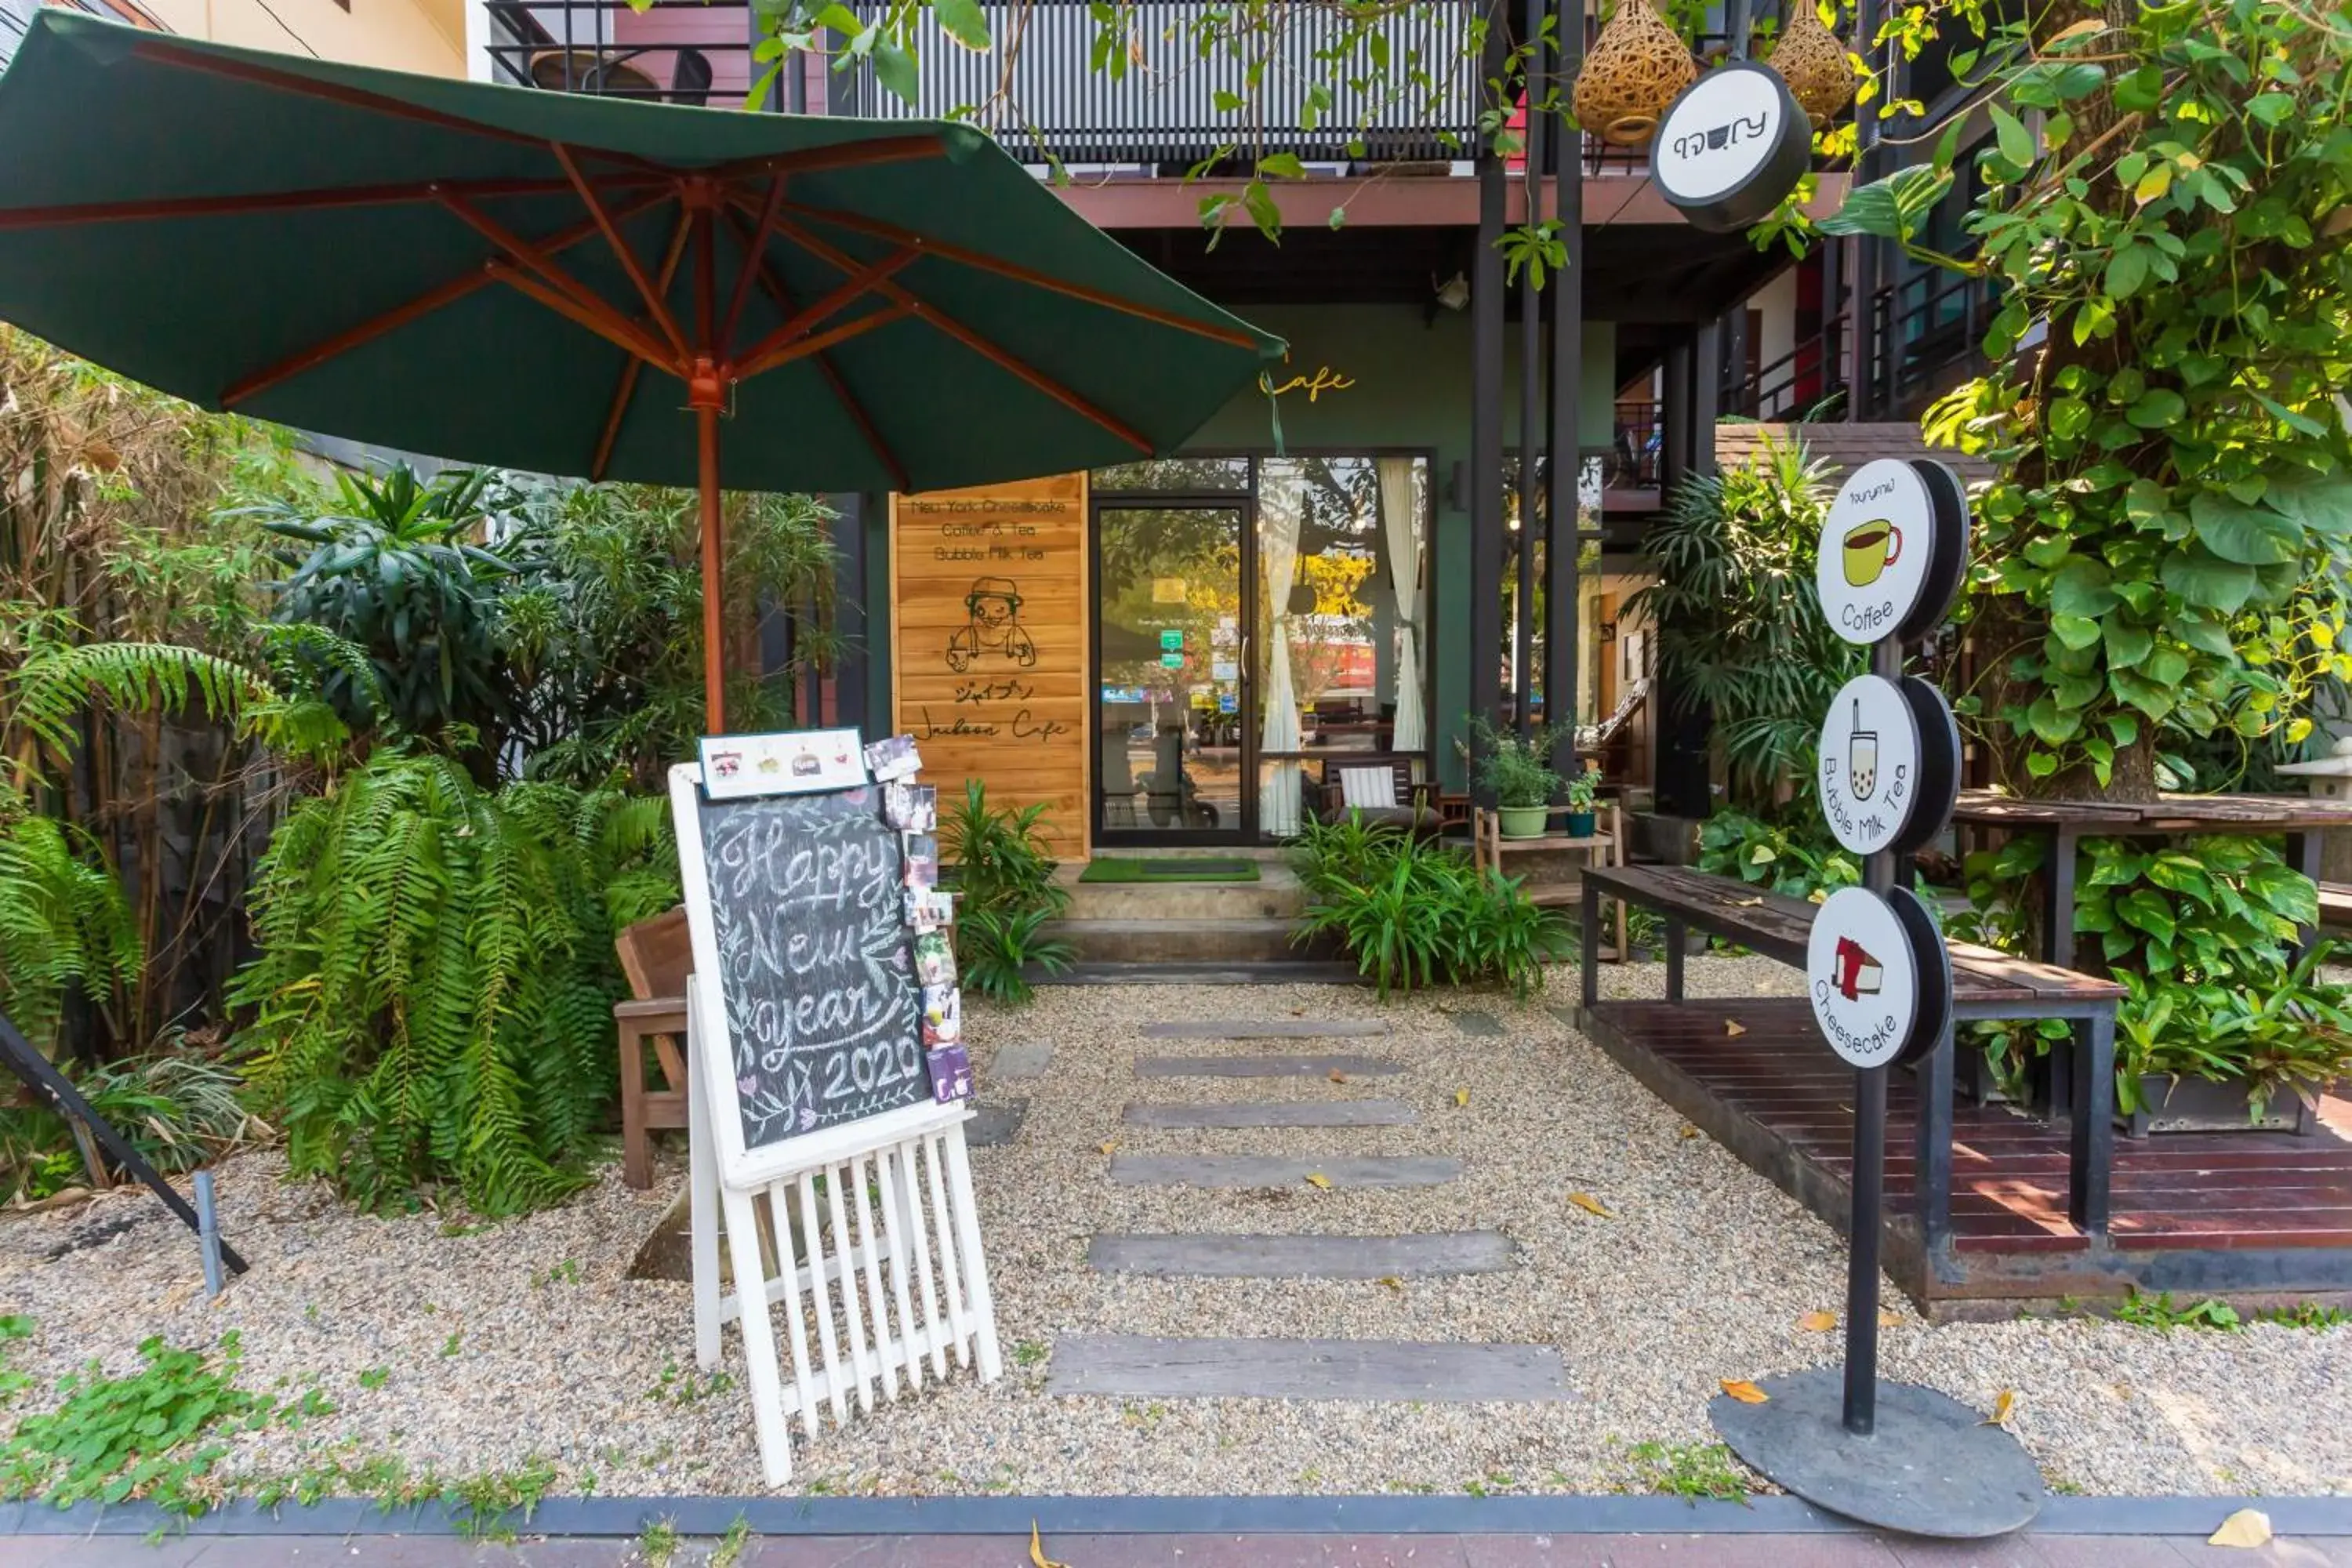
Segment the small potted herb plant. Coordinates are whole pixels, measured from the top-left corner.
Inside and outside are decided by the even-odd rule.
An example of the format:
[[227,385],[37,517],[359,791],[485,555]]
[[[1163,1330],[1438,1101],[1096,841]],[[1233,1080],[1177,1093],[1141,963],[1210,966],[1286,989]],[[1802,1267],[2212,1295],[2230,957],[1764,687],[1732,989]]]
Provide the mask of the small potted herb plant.
[[1547,760],[1559,733],[1545,727],[1524,738],[1482,722],[1477,727],[1482,748],[1477,765],[1478,783],[1495,795],[1502,837],[1529,838],[1542,836],[1549,811],[1564,783]]
[[1596,797],[1601,776],[1598,771],[1587,770],[1570,778],[1566,783],[1567,830],[1570,837],[1589,838],[1596,834]]

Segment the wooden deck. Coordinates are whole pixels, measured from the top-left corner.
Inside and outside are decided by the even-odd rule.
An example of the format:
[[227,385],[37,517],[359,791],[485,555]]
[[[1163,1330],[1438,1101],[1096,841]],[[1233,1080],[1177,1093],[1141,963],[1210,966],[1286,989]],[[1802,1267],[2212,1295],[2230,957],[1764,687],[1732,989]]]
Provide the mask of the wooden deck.
[[[2323,1107],[2329,1128],[2312,1137],[2264,1133],[2173,1134],[2115,1142],[2110,1241],[2096,1246],[2068,1221],[2069,1129],[1996,1107],[1954,1107],[1950,1245],[1929,1257],[1913,1205],[1917,1104],[1909,1072],[1890,1075],[1884,1262],[1889,1275],[1932,1317],[2000,1315],[2026,1302],[2120,1298],[2131,1288],[2257,1303],[2310,1300],[2352,1302],[2352,1105],[2331,1099]],[[1603,1002],[1583,1010],[1583,1029],[1611,1056],[1696,1124],[1841,1230],[1848,1221],[1853,1073],[1831,1054],[1802,999]]]

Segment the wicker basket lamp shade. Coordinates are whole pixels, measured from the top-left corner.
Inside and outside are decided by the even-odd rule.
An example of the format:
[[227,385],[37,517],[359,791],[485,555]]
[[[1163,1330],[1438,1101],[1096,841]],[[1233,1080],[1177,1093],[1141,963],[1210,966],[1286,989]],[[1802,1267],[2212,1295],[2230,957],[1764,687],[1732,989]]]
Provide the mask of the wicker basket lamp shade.
[[1579,126],[1610,142],[1633,148],[1647,145],[1660,118],[1677,95],[1696,78],[1696,64],[1680,37],[1659,16],[1648,0],[1621,0],[1616,12],[1596,39],[1573,86],[1572,105]]
[[1826,129],[1851,102],[1855,95],[1855,79],[1843,43],[1823,25],[1811,0],[1799,0],[1788,26],[1774,49],[1769,63],[1780,74],[1817,131]]

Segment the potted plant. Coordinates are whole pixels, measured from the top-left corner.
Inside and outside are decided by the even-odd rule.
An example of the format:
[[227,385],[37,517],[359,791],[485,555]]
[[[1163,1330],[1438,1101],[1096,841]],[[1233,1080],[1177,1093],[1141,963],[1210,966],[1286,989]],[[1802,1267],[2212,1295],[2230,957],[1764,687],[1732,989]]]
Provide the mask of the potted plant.
[[1601,776],[1598,771],[1588,769],[1570,778],[1566,783],[1567,830],[1570,837],[1591,838],[1597,831],[1595,805]]
[[1482,787],[1492,792],[1496,804],[1502,837],[1529,838],[1542,836],[1549,811],[1562,786],[1562,778],[1547,762],[1559,731],[1543,727],[1523,738],[1481,721],[1477,727],[1482,751],[1477,765],[1477,779]]

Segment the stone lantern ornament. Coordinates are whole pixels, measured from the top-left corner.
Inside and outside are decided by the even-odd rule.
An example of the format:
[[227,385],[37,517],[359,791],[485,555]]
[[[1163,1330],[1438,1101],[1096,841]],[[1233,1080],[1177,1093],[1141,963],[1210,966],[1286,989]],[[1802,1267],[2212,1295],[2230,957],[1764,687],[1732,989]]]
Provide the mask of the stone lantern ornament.
[[1633,148],[1647,146],[1664,110],[1697,76],[1697,65],[1680,36],[1658,15],[1648,0],[1622,0],[1596,39],[1578,76],[1572,91],[1572,108],[1580,127],[1611,143]]

